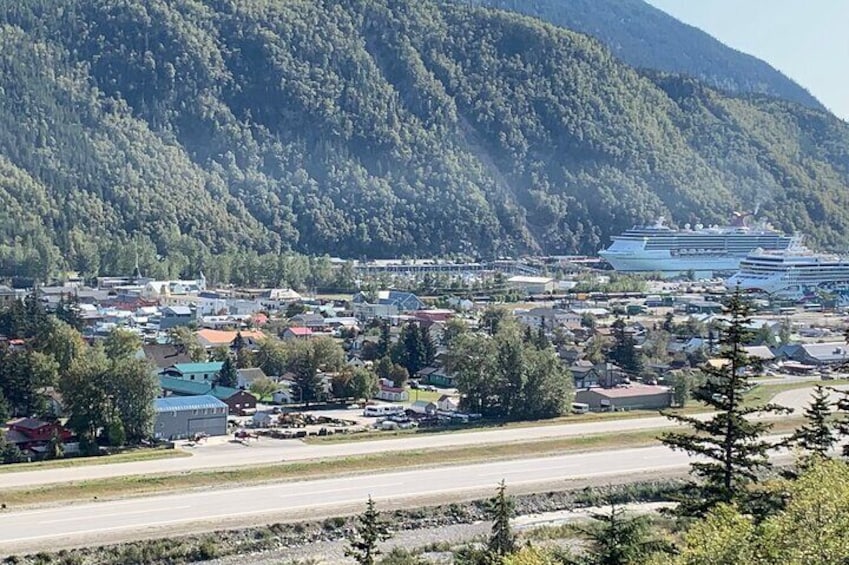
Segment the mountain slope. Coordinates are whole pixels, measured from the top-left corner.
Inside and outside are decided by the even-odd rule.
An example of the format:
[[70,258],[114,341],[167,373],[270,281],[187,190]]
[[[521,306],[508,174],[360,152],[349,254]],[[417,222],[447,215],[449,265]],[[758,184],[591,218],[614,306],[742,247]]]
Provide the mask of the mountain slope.
[[559,26],[588,34],[600,40],[618,57],[635,67],[689,75],[717,88],[731,92],[768,94],[820,110],[825,108],[805,89],[762,60],[729,47],[697,28],[683,23],[642,0],[475,0],[478,5],[507,10],[539,18]]
[[765,97],[729,97],[688,78],[633,70],[591,38],[512,14],[433,1],[395,0],[293,0],[286,2],[247,0],[155,0],[142,5],[132,0],[25,0],[1,15],[0,101],[0,200],[26,211],[19,222],[2,224],[0,275],[41,274],[66,266],[89,274],[129,272],[138,248],[143,271],[187,275],[203,267],[210,279],[279,282],[302,276],[300,263],[260,255],[292,251],[349,257],[462,254],[484,256],[543,251],[552,253],[595,252],[616,232],[663,213],[677,222],[721,222],[735,209],[761,206],[783,229],[804,229],[825,246],[848,244],[849,127],[826,113]]

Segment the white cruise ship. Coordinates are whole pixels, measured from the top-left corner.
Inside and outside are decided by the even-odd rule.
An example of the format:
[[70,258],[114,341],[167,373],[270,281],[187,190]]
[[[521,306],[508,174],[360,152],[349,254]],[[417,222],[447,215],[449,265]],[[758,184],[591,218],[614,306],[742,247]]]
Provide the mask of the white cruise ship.
[[818,290],[844,292],[849,291],[849,258],[831,254],[814,252],[800,244],[795,244],[785,250],[781,251],[757,249],[748,255],[740,264],[740,270],[725,282],[726,286],[732,289],[738,286],[743,290],[763,292],[780,298],[797,299],[813,294]]
[[701,272],[732,272],[737,270],[742,259],[753,250],[758,248],[778,250],[786,249],[790,245],[792,237],[781,233],[765,223],[754,226],[745,225],[745,215],[737,214],[737,225],[705,227],[697,224],[692,230],[688,224],[684,229],[674,229],[664,224],[662,218],[653,226],[638,226],[612,238],[613,244],[599,253],[615,270],[625,272],[648,272],[683,273],[688,271]]

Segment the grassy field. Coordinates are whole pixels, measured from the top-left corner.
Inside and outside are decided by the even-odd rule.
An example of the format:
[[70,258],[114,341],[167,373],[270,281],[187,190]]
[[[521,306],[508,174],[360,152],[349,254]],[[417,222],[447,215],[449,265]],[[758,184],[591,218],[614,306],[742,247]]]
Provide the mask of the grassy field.
[[0,465],[0,475],[6,473],[48,469],[67,468],[94,465],[125,463],[161,459],[183,457],[190,457],[191,453],[182,450],[159,448],[145,449],[132,450],[110,455],[94,457],[76,457],[46,461]]
[[832,386],[849,384],[849,379],[838,379],[836,380],[804,382],[798,382],[783,384],[768,384],[764,385],[758,384],[747,393],[744,402],[746,406],[751,406],[768,403],[779,393],[791,390],[795,390],[805,388],[813,388],[817,383],[827,387]]
[[[133,476],[54,484],[31,488],[13,489],[0,489],[0,502],[10,507],[49,503],[79,501],[137,496],[180,490],[264,483],[274,481],[287,481],[423,467],[443,466],[512,459],[533,456],[552,456],[566,453],[648,446],[657,443],[659,435],[674,428],[612,434],[602,434],[485,446],[452,448],[437,450],[416,450],[325,460],[308,461],[226,470],[217,470],[172,474]],[[786,418],[776,422],[775,433],[789,432],[801,423],[801,418]]]

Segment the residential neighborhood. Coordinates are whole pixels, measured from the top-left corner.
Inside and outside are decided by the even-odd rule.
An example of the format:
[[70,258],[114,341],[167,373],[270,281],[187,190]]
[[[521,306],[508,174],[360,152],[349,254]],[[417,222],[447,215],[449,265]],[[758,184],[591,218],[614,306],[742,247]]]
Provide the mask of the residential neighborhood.
[[[468,424],[480,418],[547,418],[589,412],[653,411],[678,407],[688,400],[675,392],[689,380],[697,380],[702,364],[721,366],[722,295],[709,284],[653,282],[652,293],[562,293],[564,280],[520,274],[505,280],[506,288],[528,299],[497,303],[471,295],[423,296],[404,289],[367,290],[344,295],[306,297],[290,289],[210,289],[202,274],[195,280],[99,279],[94,287],[72,284],[16,290],[0,288],[4,307],[27,303],[59,318],[71,315],[84,341],[94,348],[126,340],[129,358],[150,375],[153,390],[149,439],[162,442],[231,434],[257,426],[271,430],[287,420],[281,415],[351,407],[337,431]],[[830,378],[845,365],[849,351],[841,333],[845,312],[838,309],[814,315],[806,304],[792,306],[761,301],[749,326],[752,338],[746,350],[774,378]],[[523,343],[529,357],[547,351],[556,362],[550,407],[539,411],[510,411],[511,399],[476,399],[479,378],[498,380],[499,367],[480,377],[472,373],[486,366],[485,356],[475,368],[458,359],[457,349],[484,347],[484,339]],[[72,413],[59,385],[43,388],[43,411],[28,413],[24,407],[12,406],[4,438],[27,459],[45,457],[61,442],[63,456],[79,452],[79,440],[67,423]],[[29,338],[0,334],[0,346],[5,355],[25,355],[34,345]],[[108,448],[108,423],[88,439]],[[368,406],[400,406],[402,411],[374,408]]]

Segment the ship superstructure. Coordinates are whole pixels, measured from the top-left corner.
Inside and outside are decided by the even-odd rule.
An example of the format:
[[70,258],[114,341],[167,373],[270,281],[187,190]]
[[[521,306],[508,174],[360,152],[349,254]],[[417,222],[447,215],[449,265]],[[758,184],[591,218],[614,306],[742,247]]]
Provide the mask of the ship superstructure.
[[796,299],[822,291],[845,293],[849,290],[849,257],[825,253],[817,253],[798,243],[782,251],[758,249],[749,254],[741,263],[739,271],[726,281],[726,287],[731,288],[739,287],[747,291],[758,291],[781,298]]
[[754,249],[783,250],[791,244],[793,238],[776,230],[766,223],[750,226],[745,223],[745,216],[738,214],[738,225],[720,226],[685,226],[683,230],[666,226],[662,218],[650,226],[637,226],[617,236],[612,237],[613,244],[598,254],[620,272],[645,272],[682,273],[690,271],[701,272],[732,272],[737,270],[742,259]]

